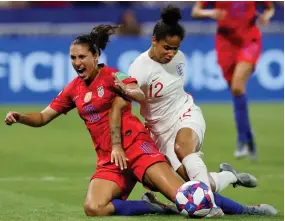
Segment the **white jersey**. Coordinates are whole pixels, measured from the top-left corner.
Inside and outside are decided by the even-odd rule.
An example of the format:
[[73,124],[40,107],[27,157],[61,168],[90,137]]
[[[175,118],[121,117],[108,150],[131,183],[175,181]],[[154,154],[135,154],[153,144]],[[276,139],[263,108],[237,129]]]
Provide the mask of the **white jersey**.
[[134,62],[130,65],[129,74],[130,76],[136,78],[140,87],[147,98],[141,104],[141,115],[144,117],[146,125],[153,134],[162,134],[175,124],[183,106],[187,101],[193,104],[193,99],[184,90],[184,76],[185,59],[184,54],[179,50],[170,63],[164,64],[159,63],[153,60],[149,57],[148,50],[136,58]]

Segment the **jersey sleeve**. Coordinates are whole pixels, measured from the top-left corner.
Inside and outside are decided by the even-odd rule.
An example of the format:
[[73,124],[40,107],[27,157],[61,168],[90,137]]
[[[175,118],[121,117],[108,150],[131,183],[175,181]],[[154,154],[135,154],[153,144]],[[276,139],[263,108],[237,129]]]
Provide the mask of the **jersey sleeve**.
[[145,68],[141,67],[141,65],[137,64],[136,61],[133,63],[132,63],[129,69],[129,70],[128,74],[131,78],[136,79],[137,83],[139,86],[140,87],[147,84],[147,73],[144,73]]
[[137,84],[138,83],[136,79],[132,77],[131,77],[128,75],[122,72],[116,72],[115,74],[119,80],[120,80],[124,83],[126,84],[135,83]]
[[54,110],[59,113],[63,113],[66,114],[71,110],[74,108],[75,108],[75,104],[72,100],[71,95],[70,93],[71,89],[70,85],[68,85],[57,95],[50,104],[50,107]]

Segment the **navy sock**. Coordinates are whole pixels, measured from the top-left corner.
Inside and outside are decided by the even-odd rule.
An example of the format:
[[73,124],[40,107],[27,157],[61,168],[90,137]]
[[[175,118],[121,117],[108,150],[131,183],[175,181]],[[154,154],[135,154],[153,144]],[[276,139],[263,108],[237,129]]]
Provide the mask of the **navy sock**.
[[114,199],[112,202],[115,208],[115,213],[116,215],[125,216],[139,215],[155,213],[157,211],[153,211],[151,207],[148,206],[146,201],[140,200],[135,201],[131,200],[127,200]]
[[218,206],[222,209],[225,214],[231,215],[238,214],[242,214],[244,210],[245,207],[242,205],[230,199],[220,195],[216,193],[214,193],[215,202],[217,206]]
[[245,143],[252,140],[253,138],[252,132],[251,131],[248,113],[248,108],[246,95],[241,95],[237,96],[233,96],[233,100],[234,108],[235,119],[238,135],[238,141],[241,143]]

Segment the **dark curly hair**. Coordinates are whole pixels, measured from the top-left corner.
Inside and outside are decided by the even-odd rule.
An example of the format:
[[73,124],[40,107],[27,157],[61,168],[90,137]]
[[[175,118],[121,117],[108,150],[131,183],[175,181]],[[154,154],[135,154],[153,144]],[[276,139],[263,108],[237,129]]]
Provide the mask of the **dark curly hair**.
[[181,13],[180,8],[177,7],[171,4],[168,5],[162,9],[161,14],[161,20],[157,22],[155,26],[153,31],[153,35],[157,41],[164,39],[169,36],[178,36],[183,40],[185,36],[185,31],[183,27],[178,23],[181,18]]
[[98,53],[100,57],[101,53],[101,50],[103,50],[106,48],[107,44],[109,41],[109,36],[115,33],[116,29],[120,27],[119,26],[105,25],[99,25],[95,27],[94,27],[90,33],[91,34],[81,35],[79,36],[73,40],[72,44],[83,44],[88,45],[90,51],[94,54]]

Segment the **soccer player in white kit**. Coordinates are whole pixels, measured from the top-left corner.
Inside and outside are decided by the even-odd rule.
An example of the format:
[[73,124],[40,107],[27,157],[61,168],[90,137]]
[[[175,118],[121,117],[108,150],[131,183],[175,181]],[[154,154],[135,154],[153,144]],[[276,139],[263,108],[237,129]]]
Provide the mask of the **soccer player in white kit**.
[[[163,9],[161,16],[162,20],[159,21],[154,28],[152,40],[150,49],[138,56],[131,65],[129,71],[130,76],[136,78],[140,87],[143,91],[146,97],[144,101],[140,103],[141,107],[141,114],[144,118],[146,127],[150,130],[152,137],[162,153],[166,155],[175,171],[176,171],[186,180],[197,180],[205,183],[210,186],[208,175],[207,168],[201,157],[200,148],[203,142],[206,127],[202,112],[200,108],[194,104],[193,97],[184,91],[184,82],[183,77],[184,73],[185,59],[184,54],[179,50],[180,44],[185,36],[185,32],[183,28],[178,22],[181,18],[180,9],[170,5]],[[244,174],[244,177],[239,178],[235,172],[224,164],[221,169],[222,173],[210,173],[215,183],[214,191],[219,192],[230,184],[237,183],[249,187],[256,186],[256,180],[248,174]]]

